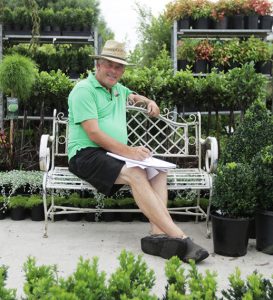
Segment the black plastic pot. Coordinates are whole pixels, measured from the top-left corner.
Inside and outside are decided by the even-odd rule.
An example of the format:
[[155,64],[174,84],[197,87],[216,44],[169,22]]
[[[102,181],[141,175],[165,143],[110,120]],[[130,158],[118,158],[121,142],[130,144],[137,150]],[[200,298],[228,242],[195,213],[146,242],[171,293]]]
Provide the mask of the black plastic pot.
[[178,31],[182,29],[189,29],[190,27],[190,18],[188,17],[184,17],[186,18],[183,18],[177,21],[177,29]]
[[38,204],[40,205],[34,206],[32,207],[31,210],[30,214],[32,222],[33,221],[40,221],[44,220],[44,208],[43,204]]
[[194,65],[194,69],[195,73],[208,73],[209,71],[209,64],[207,60],[197,60]]
[[201,18],[200,18],[196,20],[195,19],[194,25],[194,29],[209,29],[210,25],[210,19],[208,18],[203,17]]
[[246,16],[245,19],[245,28],[248,29],[258,29],[259,25],[259,16],[257,15],[252,15],[250,16]]
[[82,218],[82,214],[80,213],[70,213],[66,215],[66,217],[67,221],[76,222],[81,220]]
[[26,209],[23,207],[19,207],[21,206],[13,208],[12,207],[10,215],[12,220],[17,220],[15,221],[24,220],[26,217]]
[[88,222],[95,222],[95,213],[93,212],[89,212],[91,213],[85,213],[84,216],[84,220]]
[[214,30],[215,29],[220,30],[224,30],[228,28],[228,19],[225,15],[221,20],[215,20],[213,23]]
[[182,70],[186,70],[187,66],[191,64],[190,63],[188,60],[177,60],[177,69],[178,71]]
[[256,222],[256,248],[258,251],[262,251],[264,253],[273,255],[273,211],[258,211],[256,214],[255,218]]
[[268,15],[264,15],[266,16],[261,16],[260,19],[260,29],[267,30],[267,29],[270,30],[272,29],[272,23],[273,19],[272,16]]
[[257,71],[263,74],[271,75],[272,73],[272,61],[259,61],[261,62],[257,62],[256,67],[257,65]]
[[244,27],[244,16],[242,15],[233,15],[235,16],[231,16],[232,24],[232,29],[236,29],[241,30],[239,29],[244,29],[245,25]]
[[247,249],[249,236],[249,219],[236,219],[219,216],[219,215],[215,213],[211,213],[212,227],[213,236],[214,252],[221,255],[234,257],[243,256],[247,253]]

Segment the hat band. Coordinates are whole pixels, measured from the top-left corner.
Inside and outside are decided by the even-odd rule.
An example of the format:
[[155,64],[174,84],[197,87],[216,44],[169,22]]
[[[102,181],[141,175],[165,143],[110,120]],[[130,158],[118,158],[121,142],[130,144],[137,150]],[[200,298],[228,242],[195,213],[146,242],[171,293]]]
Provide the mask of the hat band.
[[126,59],[111,55],[105,54],[102,53],[101,56],[112,58],[118,59],[123,61],[126,62]]

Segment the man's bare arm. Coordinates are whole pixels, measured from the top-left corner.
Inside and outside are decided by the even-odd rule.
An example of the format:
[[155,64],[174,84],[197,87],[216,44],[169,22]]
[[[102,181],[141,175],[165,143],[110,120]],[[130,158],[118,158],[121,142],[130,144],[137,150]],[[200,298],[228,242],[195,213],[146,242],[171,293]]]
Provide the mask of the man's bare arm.
[[142,146],[136,147],[131,147],[127,145],[121,143],[117,141],[108,135],[99,128],[98,123],[96,119],[91,119],[83,122],[81,124],[83,128],[86,132],[90,139],[103,148],[108,151],[125,157],[137,160],[142,160],[150,156],[150,150]]
[[130,94],[129,98],[135,102],[135,103],[140,102],[144,102],[146,104],[149,116],[154,117],[158,116],[160,112],[160,110],[155,101],[151,100],[144,96],[136,94]]

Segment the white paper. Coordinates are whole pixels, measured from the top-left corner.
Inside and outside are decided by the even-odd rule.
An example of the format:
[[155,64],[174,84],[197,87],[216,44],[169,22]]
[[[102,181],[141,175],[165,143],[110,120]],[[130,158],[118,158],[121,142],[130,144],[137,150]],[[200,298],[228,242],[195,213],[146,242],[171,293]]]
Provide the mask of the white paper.
[[117,159],[122,160],[126,162],[133,163],[140,166],[152,167],[156,169],[165,169],[176,168],[176,166],[175,164],[164,161],[163,160],[152,157],[150,157],[144,160],[140,161],[127,158],[110,152],[107,152],[107,155],[109,155]]
[[158,169],[150,167],[148,167],[141,165],[129,162],[126,162],[126,164],[127,168],[138,167],[142,169],[145,169],[146,171],[148,180],[150,180],[154,177],[159,174],[159,171],[166,172],[167,172],[167,169]]

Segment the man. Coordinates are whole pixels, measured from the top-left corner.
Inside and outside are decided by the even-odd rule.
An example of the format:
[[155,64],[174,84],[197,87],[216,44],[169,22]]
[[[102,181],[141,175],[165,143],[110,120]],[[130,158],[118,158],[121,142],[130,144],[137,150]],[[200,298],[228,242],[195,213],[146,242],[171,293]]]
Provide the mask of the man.
[[108,196],[114,194],[122,185],[126,184],[130,186],[137,205],[150,221],[151,225],[151,235],[143,238],[141,244],[143,252],[160,256],[167,259],[175,255],[187,263],[191,258],[197,262],[204,259],[209,255],[206,250],[193,243],[173,221],[167,209],[167,180],[165,172],[161,172],[149,181],[145,170],[138,167],[127,168],[125,163],[106,154],[107,151],[135,160],[143,160],[150,156],[150,150],[142,146],[132,147],[127,145],[126,114],[126,101],[128,97],[135,102],[144,101],[147,106],[148,114],[153,117],[158,116],[160,111],[155,102],[143,96],[135,95],[132,91],[118,83],[125,70],[125,66],[129,64],[126,59],[125,45],[109,39],[105,45],[100,56],[93,56],[97,60],[95,76],[90,73],[87,79],[80,81],[73,89],[68,97],[69,111],[69,142],[68,146],[69,170],[92,185],[100,192]]

